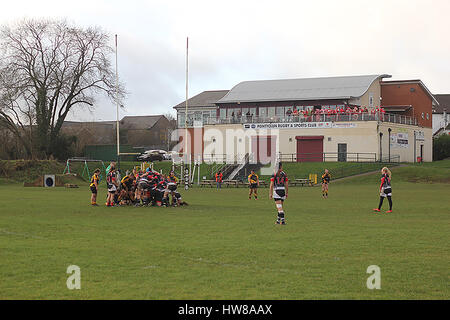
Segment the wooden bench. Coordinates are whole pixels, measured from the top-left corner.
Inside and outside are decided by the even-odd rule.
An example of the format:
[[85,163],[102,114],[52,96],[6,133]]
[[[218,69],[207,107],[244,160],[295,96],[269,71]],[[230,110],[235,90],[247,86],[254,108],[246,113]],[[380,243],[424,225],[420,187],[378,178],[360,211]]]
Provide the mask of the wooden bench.
[[223,182],[227,187],[232,186],[238,187],[238,180],[224,180]]
[[294,179],[293,181],[289,182],[289,185],[298,186],[296,185],[306,186],[304,185],[312,186],[312,181],[308,179]]
[[[259,187],[267,187],[268,185],[267,181],[261,180],[259,182]],[[246,180],[246,182],[239,182],[238,185],[239,186],[249,187],[250,183],[249,184]]]
[[201,182],[200,180],[200,184],[199,186],[201,187],[206,186],[210,186],[212,188],[214,186],[215,182],[214,180],[202,180]]

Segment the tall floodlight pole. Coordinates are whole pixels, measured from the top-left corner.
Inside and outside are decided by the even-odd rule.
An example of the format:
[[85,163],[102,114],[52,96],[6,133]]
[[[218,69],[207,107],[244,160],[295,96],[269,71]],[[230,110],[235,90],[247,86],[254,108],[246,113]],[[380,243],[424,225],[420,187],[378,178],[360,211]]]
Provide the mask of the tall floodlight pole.
[[119,106],[118,85],[118,72],[117,51],[117,33],[115,36],[115,54],[116,62],[115,60],[116,78],[116,129],[117,149],[117,154],[118,168],[120,168],[120,143],[119,138],[120,140],[119,133]]
[[187,128],[188,123],[187,118],[188,120],[188,38],[187,36],[186,47],[186,91],[185,110],[185,138],[184,136],[185,144],[185,153],[184,151],[185,157],[185,162],[186,162],[188,158],[187,157],[188,152],[187,150],[188,142],[187,144],[188,130],[188,126]]

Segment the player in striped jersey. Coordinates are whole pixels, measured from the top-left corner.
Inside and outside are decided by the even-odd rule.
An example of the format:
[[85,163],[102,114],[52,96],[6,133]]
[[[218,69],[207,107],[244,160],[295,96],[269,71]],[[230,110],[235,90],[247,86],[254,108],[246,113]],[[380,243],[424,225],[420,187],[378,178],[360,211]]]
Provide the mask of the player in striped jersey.
[[257,189],[259,185],[259,179],[258,175],[253,171],[255,170],[251,170],[251,174],[248,176],[249,190],[249,200],[251,200],[252,192],[254,195],[255,200],[257,200]]
[[284,225],[286,224],[285,219],[285,214],[283,208],[283,201],[287,198],[288,194],[288,178],[282,168],[282,164],[280,161],[277,172],[273,174],[270,181],[270,185],[269,198],[275,200],[277,211],[277,219],[276,224],[280,224]]
[[385,167],[381,170],[382,176],[381,175],[380,194],[380,200],[378,208],[372,209],[376,212],[380,212],[383,202],[384,198],[387,198],[389,203],[389,210],[385,212],[388,213],[392,213],[392,196],[391,177],[392,175],[390,170],[386,167]]
[[325,169],[324,173],[322,176],[322,195],[324,199],[328,198],[328,187],[331,177],[330,172],[329,174],[328,169]]

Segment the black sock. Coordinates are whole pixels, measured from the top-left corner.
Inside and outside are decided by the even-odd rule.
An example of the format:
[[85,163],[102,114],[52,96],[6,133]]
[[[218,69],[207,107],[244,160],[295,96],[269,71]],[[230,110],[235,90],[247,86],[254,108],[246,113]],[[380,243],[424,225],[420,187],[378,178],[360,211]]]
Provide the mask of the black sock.
[[392,210],[392,201],[391,196],[387,196],[389,204],[390,210]]
[[378,208],[380,210],[382,206],[384,198],[385,197],[380,196],[380,200]]

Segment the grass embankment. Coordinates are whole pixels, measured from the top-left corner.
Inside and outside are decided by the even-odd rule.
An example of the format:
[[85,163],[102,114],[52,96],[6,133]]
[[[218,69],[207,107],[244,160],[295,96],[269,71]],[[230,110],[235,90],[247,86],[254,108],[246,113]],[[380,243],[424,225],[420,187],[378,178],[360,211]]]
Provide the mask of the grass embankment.
[[[66,163],[53,160],[0,160],[0,184],[15,182],[32,182],[43,175],[50,174],[62,175],[66,167]],[[69,183],[75,183],[82,184],[87,182],[95,169],[100,168],[103,172],[103,165],[99,162],[87,162],[88,170],[86,170],[84,162],[72,162],[70,165],[70,173],[75,174],[78,178],[70,177],[62,177]],[[169,173],[172,167],[172,161],[163,161],[161,162],[154,162],[154,169],[165,174]],[[200,165],[200,180],[205,176],[207,180],[211,178],[211,170],[214,165],[206,164]],[[131,162],[121,161],[121,170],[124,174],[127,170],[131,170],[136,166],[140,166],[142,162]],[[195,182],[197,179],[197,171],[195,174]],[[106,162],[104,165],[106,167],[110,164]],[[180,170],[177,170],[177,175],[180,175]]]
[[[296,163],[283,163],[283,168],[290,180],[297,179],[308,179],[310,174],[317,174],[318,183],[320,183],[320,179],[325,169],[328,169],[331,174],[332,179],[336,179],[368,172],[375,171],[380,169],[385,165],[378,163],[364,163],[342,162],[300,162]],[[268,180],[268,177],[262,176],[262,179]]]
[[0,183],[13,182],[31,182],[35,180],[39,177],[45,174],[62,174],[64,169],[65,164],[54,160],[0,160]]
[[[66,163],[52,160],[0,160],[0,184],[12,182],[31,182],[45,174],[57,174],[61,175],[64,171]],[[331,172],[332,180],[340,178],[368,172],[380,170],[384,165],[379,163],[321,162],[309,163],[284,163],[284,169],[290,179],[301,178],[308,178],[310,173],[317,174],[319,179],[325,168]],[[411,182],[432,183],[450,183],[450,159],[435,162],[416,164],[407,164],[401,167],[393,167],[394,177],[394,181],[398,180]],[[70,164],[70,172],[76,174],[79,179],[66,177],[68,183],[76,183],[81,184],[88,181],[86,170],[83,175],[84,167],[84,163],[75,163]],[[166,174],[171,170],[172,164],[170,161],[154,162],[154,170],[161,171]],[[200,167],[200,179],[211,179],[211,174],[212,164],[202,164]],[[121,162],[121,166],[122,172],[130,170],[135,166],[140,166],[140,162]],[[88,162],[89,174],[90,176],[97,167],[102,169],[101,163]],[[352,181],[364,181],[368,179],[377,180],[379,175],[376,174],[372,176],[355,177]],[[268,180],[268,175],[259,177],[264,180]],[[197,172],[194,180],[197,181]],[[109,165],[109,163],[105,163],[105,167]],[[176,175],[180,175],[179,169]]]
[[[394,186],[397,181],[425,184],[436,183],[450,183],[450,159],[444,160],[434,162],[417,164],[408,164],[403,166],[391,168],[392,174],[392,182]],[[334,183],[356,183],[360,184],[369,183],[379,183],[381,172],[377,172],[373,174],[358,176],[351,178],[344,179],[341,181],[337,181]],[[381,165],[377,169],[381,171]]]

